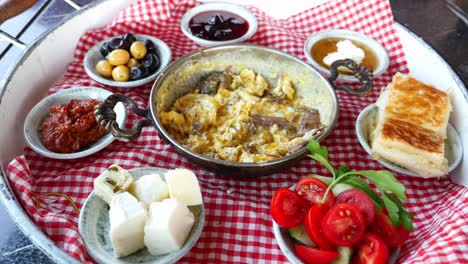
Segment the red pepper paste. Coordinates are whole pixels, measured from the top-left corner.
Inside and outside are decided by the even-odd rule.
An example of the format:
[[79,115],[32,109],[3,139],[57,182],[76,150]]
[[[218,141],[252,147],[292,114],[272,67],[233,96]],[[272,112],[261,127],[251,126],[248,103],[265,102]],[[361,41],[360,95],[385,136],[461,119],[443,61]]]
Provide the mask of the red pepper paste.
[[101,103],[94,99],[72,99],[67,105],[61,106],[54,106],[50,107],[50,113],[45,119],[41,125],[40,130],[42,144],[51,151],[62,153],[71,153],[76,152],[92,144],[108,132],[105,128],[98,124],[94,116],[94,107]]

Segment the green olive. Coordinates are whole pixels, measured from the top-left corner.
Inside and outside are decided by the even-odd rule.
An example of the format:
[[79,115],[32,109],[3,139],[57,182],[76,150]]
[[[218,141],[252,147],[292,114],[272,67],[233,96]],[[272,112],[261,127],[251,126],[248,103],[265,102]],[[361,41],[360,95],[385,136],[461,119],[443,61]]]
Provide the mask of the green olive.
[[116,66],[112,71],[112,77],[115,81],[120,82],[125,82],[129,80],[130,74],[129,68],[125,65],[118,65],[120,66]]
[[137,59],[133,58],[131,58],[127,64],[127,65],[130,69],[131,67],[139,65],[140,63]]
[[147,51],[147,50],[143,42],[139,41],[136,41],[132,43],[130,47],[130,52],[133,57],[137,59],[141,59],[146,55]]
[[107,60],[100,60],[96,65],[96,71],[102,76],[106,78],[108,78],[112,77],[112,73],[113,67]]
[[129,52],[123,49],[117,49],[113,51],[108,55],[108,60],[110,64],[116,66],[120,65],[124,65],[128,63],[130,59],[130,55]]

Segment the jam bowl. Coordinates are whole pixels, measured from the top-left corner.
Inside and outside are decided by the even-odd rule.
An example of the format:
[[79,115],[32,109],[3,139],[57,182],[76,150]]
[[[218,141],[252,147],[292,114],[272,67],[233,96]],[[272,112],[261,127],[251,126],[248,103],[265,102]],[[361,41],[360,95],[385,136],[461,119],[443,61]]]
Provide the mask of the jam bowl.
[[[247,69],[262,75],[271,86],[277,82],[279,77],[285,75],[290,79],[295,89],[295,98],[299,98],[303,106],[316,109],[320,112],[320,120],[324,127],[320,134],[316,135],[315,140],[320,141],[326,138],[332,131],[337,121],[338,115],[338,101],[333,84],[305,62],[287,53],[274,49],[261,46],[245,44],[237,44],[206,48],[187,55],[169,65],[157,79],[153,85],[148,105],[150,109],[139,109],[131,99],[122,95],[114,94],[96,109],[95,116],[99,123],[109,129],[116,138],[123,140],[130,140],[138,136],[143,126],[152,125],[156,127],[159,137],[170,145],[178,152],[196,165],[221,174],[242,177],[250,177],[266,175],[280,171],[294,164],[303,158],[308,152],[305,145],[301,145],[287,154],[269,161],[255,162],[234,162],[197,153],[176,139],[163,124],[161,113],[169,111],[177,99],[191,92],[201,80],[205,80],[212,74],[226,71],[237,74]],[[114,121],[111,109],[118,102],[123,102],[131,107],[136,114],[147,118],[133,124],[133,128],[129,130],[120,128]],[[356,95],[363,95],[372,88],[372,80],[368,81],[360,90],[344,89],[349,93]]]
[[239,43],[245,41],[254,35],[257,29],[257,19],[249,10],[240,5],[228,3],[207,3],[195,7],[186,12],[181,19],[181,30],[186,36],[201,46],[212,46]]
[[[365,68],[376,77],[380,75],[386,71],[389,65],[389,57],[387,52],[383,46],[377,41],[361,33],[349,30],[337,30],[334,29],[321,31],[311,35],[306,41],[304,47],[304,53],[309,63],[316,69],[327,76],[331,76],[330,65],[335,59],[342,59],[346,58],[353,59],[360,67]],[[348,71],[340,69],[338,79],[342,81],[357,81],[359,77]]]

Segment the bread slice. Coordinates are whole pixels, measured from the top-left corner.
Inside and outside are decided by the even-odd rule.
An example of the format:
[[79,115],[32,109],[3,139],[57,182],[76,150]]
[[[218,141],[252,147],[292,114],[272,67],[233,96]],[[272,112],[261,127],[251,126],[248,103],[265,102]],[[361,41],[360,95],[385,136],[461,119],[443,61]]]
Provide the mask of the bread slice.
[[383,91],[376,103],[379,107],[375,129],[370,136],[372,151],[372,158],[386,160],[416,173],[423,177],[439,177],[448,173],[448,162],[445,156],[445,148],[444,144],[449,116],[452,109],[449,96],[447,93],[427,84],[421,82],[409,76],[397,73],[390,84]]

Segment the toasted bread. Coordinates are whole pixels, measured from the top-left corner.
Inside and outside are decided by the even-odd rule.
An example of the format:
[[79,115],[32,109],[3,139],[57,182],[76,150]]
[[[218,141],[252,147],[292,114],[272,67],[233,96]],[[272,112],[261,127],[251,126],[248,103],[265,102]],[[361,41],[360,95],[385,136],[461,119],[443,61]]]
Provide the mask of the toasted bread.
[[450,99],[447,93],[417,80],[409,76],[397,73],[390,84],[384,90],[376,103],[379,107],[375,130],[371,133],[370,138],[372,149],[372,158],[386,160],[403,167],[418,174],[423,177],[439,177],[448,173],[448,162],[444,155],[446,131],[451,108]]

